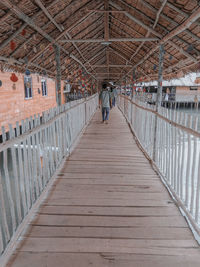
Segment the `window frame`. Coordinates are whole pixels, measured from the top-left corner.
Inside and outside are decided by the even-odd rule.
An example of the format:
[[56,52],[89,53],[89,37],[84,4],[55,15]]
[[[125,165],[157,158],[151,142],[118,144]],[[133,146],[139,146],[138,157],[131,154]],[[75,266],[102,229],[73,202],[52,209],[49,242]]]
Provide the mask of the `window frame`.
[[[41,87],[42,95],[43,97],[47,97],[48,95],[47,80],[43,78],[41,80]],[[42,87],[45,85],[45,88]]]
[[[24,76],[24,88],[25,100],[32,99],[33,97],[32,81],[32,77],[30,76]],[[28,81],[30,83],[30,87],[29,89],[26,85]]]

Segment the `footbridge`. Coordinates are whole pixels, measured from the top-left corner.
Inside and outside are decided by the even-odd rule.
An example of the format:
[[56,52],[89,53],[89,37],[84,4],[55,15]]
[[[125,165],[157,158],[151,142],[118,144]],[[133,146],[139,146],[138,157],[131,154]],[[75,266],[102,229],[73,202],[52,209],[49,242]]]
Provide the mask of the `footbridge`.
[[111,110],[109,124],[101,124],[101,113],[98,107],[98,94],[87,99],[75,101],[45,113],[42,125],[37,118],[20,132],[18,127],[8,141],[4,135],[4,141],[1,145],[1,174],[0,193],[1,229],[0,234],[1,266],[24,267],[29,265],[41,267],[48,266],[132,266],[199,266],[200,254],[198,240],[200,214],[199,210],[200,196],[199,133],[194,123],[187,127],[185,122],[188,118],[177,115],[175,111],[163,107],[156,111],[150,105],[138,102],[124,96],[118,96],[118,106]]

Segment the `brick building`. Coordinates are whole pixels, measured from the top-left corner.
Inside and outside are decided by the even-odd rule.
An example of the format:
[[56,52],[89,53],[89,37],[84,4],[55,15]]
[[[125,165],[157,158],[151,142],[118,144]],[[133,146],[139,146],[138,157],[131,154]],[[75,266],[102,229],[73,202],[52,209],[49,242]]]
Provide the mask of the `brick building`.
[[[56,106],[56,97],[55,80],[45,77],[34,74],[27,76],[21,73],[17,73],[18,81],[14,83],[10,80],[11,72],[0,72],[0,78],[2,85],[0,88],[0,132],[1,130],[1,126],[5,126],[7,130],[9,122],[14,126],[16,122],[34,115],[35,114],[40,114],[44,111]],[[61,83],[61,102],[64,103],[63,86],[63,80]],[[26,88],[25,83],[30,80],[30,88]]]

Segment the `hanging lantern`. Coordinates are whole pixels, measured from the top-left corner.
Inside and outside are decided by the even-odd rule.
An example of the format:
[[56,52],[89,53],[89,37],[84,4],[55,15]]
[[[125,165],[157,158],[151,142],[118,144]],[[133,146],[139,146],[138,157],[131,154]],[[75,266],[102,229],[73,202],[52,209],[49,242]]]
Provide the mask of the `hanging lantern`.
[[25,64],[28,64],[28,58],[26,56],[24,59]]
[[46,46],[44,45],[46,44],[41,44],[40,46],[40,50],[44,50]]
[[27,69],[25,72],[25,75],[29,76],[31,73],[29,72],[31,71]]
[[66,65],[70,64],[71,60],[72,59],[68,58],[65,60],[65,64],[68,64]]
[[194,47],[193,49],[193,45],[189,45],[186,50],[188,52],[189,52],[193,51]]
[[26,34],[26,30],[24,28],[21,33],[22,36],[25,36]]
[[16,44],[13,40],[10,42],[10,46],[11,50],[15,50],[16,46]]
[[18,77],[14,74],[16,73],[12,73],[10,77],[10,80],[13,82],[17,82],[18,81]]
[[51,44],[49,47],[50,52],[51,51],[53,50],[53,46]]

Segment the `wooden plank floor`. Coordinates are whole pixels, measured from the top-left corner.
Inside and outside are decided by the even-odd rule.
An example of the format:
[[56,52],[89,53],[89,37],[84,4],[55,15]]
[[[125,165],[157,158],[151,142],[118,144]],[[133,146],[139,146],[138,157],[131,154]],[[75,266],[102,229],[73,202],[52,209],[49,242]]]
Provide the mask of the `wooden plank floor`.
[[38,213],[36,220],[32,222],[30,230],[24,238],[24,242],[19,247],[7,266],[18,267],[36,266],[41,267],[91,267],[152,267],[173,267],[200,266],[200,250],[189,229],[185,220],[181,215],[164,187],[146,159],[135,143],[132,135],[122,115],[116,107],[111,112],[110,120],[108,125],[100,123],[101,118],[99,110],[95,115],[92,121],[86,130],[77,147],[59,174],[57,179],[48,198],[43,204]]

